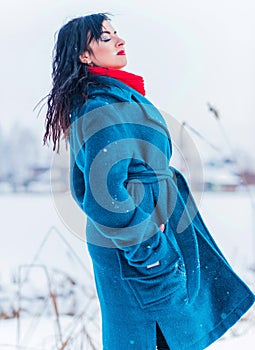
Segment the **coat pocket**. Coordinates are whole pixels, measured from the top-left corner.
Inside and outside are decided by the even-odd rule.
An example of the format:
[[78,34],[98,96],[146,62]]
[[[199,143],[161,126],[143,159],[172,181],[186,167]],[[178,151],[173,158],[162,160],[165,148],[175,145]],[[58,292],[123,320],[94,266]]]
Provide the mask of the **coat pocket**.
[[172,301],[176,302],[176,295],[181,296],[184,300],[186,297],[186,277],[184,265],[182,259],[173,247],[168,242],[168,251],[165,257],[151,266],[147,267],[136,267],[129,265],[122,251],[117,249],[117,254],[120,266],[121,279],[126,280],[140,305],[142,308],[146,308],[167,298],[172,295]]

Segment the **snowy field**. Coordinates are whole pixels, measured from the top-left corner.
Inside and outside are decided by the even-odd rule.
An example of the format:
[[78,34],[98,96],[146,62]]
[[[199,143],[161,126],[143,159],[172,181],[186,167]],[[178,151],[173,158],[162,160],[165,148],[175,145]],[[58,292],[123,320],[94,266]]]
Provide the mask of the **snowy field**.
[[[23,194],[13,195],[4,193],[0,197],[1,219],[1,233],[2,239],[0,247],[1,266],[0,279],[0,308],[4,306],[8,313],[11,303],[15,305],[14,297],[18,291],[23,298],[19,319],[0,320],[0,350],[14,349],[35,350],[51,350],[64,349],[81,350],[100,349],[100,319],[91,268],[91,264],[84,241],[71,232],[56,211],[51,195]],[[255,257],[255,217],[250,199],[246,192],[236,193],[204,193],[199,205],[202,215],[212,234],[234,268],[245,281],[254,289],[255,281],[254,263]],[[220,340],[207,349],[215,350],[254,349],[255,339],[255,314],[254,310],[248,314]],[[44,306],[41,296],[51,289],[47,275],[51,270],[55,270],[56,283],[58,287],[57,310],[54,304],[54,296],[49,293],[49,299]],[[18,278],[22,281],[19,288],[14,283]],[[29,270],[29,281],[24,277]],[[56,273],[60,271],[67,275]],[[68,276],[73,277],[71,282]],[[34,264],[33,269],[29,264]],[[64,311],[65,315],[60,314]]]

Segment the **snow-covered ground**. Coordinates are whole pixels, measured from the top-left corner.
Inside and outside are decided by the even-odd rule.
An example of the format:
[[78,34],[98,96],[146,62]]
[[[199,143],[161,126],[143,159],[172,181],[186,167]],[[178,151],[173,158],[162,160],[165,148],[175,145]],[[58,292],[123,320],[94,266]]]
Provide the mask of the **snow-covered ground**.
[[[72,233],[57,212],[50,195],[23,194],[13,195],[3,193],[0,197],[1,217],[1,231],[2,239],[0,247],[1,270],[0,275],[0,309],[3,299],[6,309],[13,307],[14,299],[18,292],[23,296],[22,307],[19,319],[0,320],[0,350],[15,349],[27,349],[54,350],[61,349],[59,343],[62,336],[62,342],[69,339],[68,345],[62,349],[95,349],[100,350],[100,320],[98,303],[96,298],[90,259],[88,255],[85,242]],[[199,205],[203,217],[211,232],[236,271],[253,289],[255,284],[255,273],[249,268],[254,267],[255,253],[255,215],[249,197],[245,191],[237,193],[204,193]],[[208,348],[212,350],[234,350],[242,347],[249,350],[254,348],[255,340],[255,314],[253,310],[221,339]],[[52,295],[44,306],[42,302],[42,294],[49,293],[50,287],[46,276],[54,270],[63,274],[56,273],[56,281],[58,296],[57,300],[60,313],[58,320]],[[17,281],[18,277],[24,282],[19,290]],[[16,347],[17,339],[20,339],[20,346]],[[32,264],[37,265],[32,268],[26,265]],[[68,276],[72,276],[72,281],[68,280]],[[26,285],[26,276],[30,284]],[[81,316],[78,319],[74,312]]]

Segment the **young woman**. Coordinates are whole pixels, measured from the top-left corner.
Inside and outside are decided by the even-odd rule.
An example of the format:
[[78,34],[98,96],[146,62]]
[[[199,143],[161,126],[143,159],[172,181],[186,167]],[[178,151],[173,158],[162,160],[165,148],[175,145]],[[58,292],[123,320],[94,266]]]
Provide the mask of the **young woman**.
[[70,187],[74,199],[87,215],[86,235],[88,247],[93,263],[96,286],[101,307],[104,350],[153,350],[157,349],[186,350],[203,350],[229,329],[254,303],[254,294],[234,272],[209,233],[196,206],[184,177],[178,170],[169,165],[172,150],[170,135],[162,115],[145,97],[144,83],[142,77],[121,70],[126,64],[125,41],[119,37],[106,14],[94,14],[71,20],[59,30],[53,64],[53,87],[48,97],[48,105],[44,143],[52,138],[54,145],[53,150],[58,149],[60,138],[63,134],[70,144]]

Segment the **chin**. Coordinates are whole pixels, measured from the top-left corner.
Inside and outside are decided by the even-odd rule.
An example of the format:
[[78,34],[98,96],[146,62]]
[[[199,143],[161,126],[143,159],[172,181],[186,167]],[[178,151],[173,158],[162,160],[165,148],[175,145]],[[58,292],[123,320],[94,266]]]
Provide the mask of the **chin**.
[[128,64],[126,63],[121,65],[117,65],[113,67],[110,68],[117,69],[122,69]]

